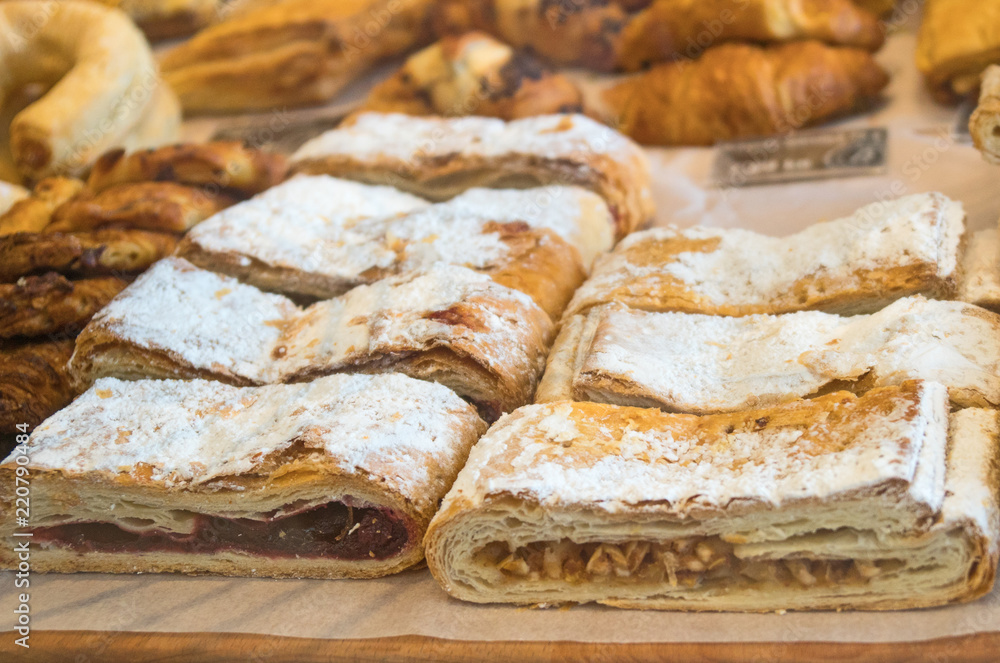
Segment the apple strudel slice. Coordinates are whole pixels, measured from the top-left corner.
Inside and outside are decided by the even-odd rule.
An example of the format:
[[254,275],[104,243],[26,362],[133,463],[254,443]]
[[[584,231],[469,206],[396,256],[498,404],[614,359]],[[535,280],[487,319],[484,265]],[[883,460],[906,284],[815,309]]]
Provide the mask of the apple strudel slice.
[[820,312],[801,312],[772,316],[729,317],[679,313],[651,313],[613,304],[591,309],[586,315],[566,319],[548,362],[548,369],[536,397],[538,401],[575,400],[661,408],[669,411],[699,413],[724,412],[764,406],[844,388],[859,392],[916,378],[936,380],[947,386],[956,405],[977,407],[1000,406],[1000,315],[966,303],[925,299],[919,296],[900,300],[871,316],[844,317]]
[[934,383],[912,381],[859,396],[843,392],[757,411],[699,417],[602,404],[562,402],[525,407],[499,421],[476,446],[430,526],[424,543],[431,573],[451,596],[468,601],[550,605],[595,602],[626,608],[745,611],[918,608],[972,600],[989,592],[994,582],[998,553],[997,412],[985,409],[966,409],[949,416],[946,388]]
[[[17,529],[31,534],[33,570],[55,572],[171,572],[249,576],[337,578],[383,576],[411,567],[423,559],[422,536],[429,520],[485,426],[472,408],[444,387],[393,374],[376,376],[332,376],[307,384],[241,388],[208,381],[124,381],[103,378],[67,408],[47,420],[0,467],[0,485],[6,487],[0,531],[9,538],[15,529],[14,487],[21,468],[30,475],[32,491],[30,523]],[[18,561],[12,549],[0,553],[0,566],[15,569]]]
[[977,231],[970,238],[964,258],[962,281],[961,280],[957,299],[1000,313],[1000,231],[994,228]]
[[631,235],[595,265],[593,275],[575,296],[568,311],[575,314],[597,305],[614,301],[649,311],[677,311],[723,315],[773,314],[801,310],[821,310],[843,314],[872,313],[901,297],[917,294],[946,299],[954,296],[958,282],[960,245],[965,232],[965,215],[962,205],[938,193],[926,193],[865,206],[849,217],[815,225],[788,237],[771,237],[746,230],[697,227],[685,229],[659,228]]
[[545,355],[554,334],[551,318],[527,296],[463,267],[437,265],[426,271],[361,286],[336,299],[320,301],[303,310],[283,296],[263,292],[229,277],[202,270],[179,258],[169,258],[155,265],[94,318],[80,335],[69,367],[77,381],[86,386],[101,377],[134,378],[204,378],[242,386],[309,380],[336,372],[382,373],[397,372],[445,384],[475,404],[489,420],[530,401],[544,366]]
[[375,184],[388,184],[432,200],[445,201],[472,187],[531,188],[553,184],[575,185],[594,191],[606,200],[615,223],[614,229],[617,240],[638,228],[653,216],[648,163],[640,147],[612,129],[582,115],[547,115],[506,122],[493,118],[474,117],[452,118],[424,118],[398,114],[362,113],[335,130],[328,131],[304,144],[291,159],[292,172],[322,173]]
[[[326,299],[387,277],[426,269],[439,262],[467,266],[529,295],[556,320],[584,278],[583,262],[611,247],[610,216],[601,197],[579,188],[552,187],[535,191],[474,189],[455,199],[412,212],[367,219],[329,215],[290,219],[286,209],[275,215],[263,201],[254,199],[221,213],[187,234],[178,253],[198,266],[225,273],[263,289],[289,295]],[[382,188],[323,177],[323,186],[344,190],[346,199],[357,194],[377,195]]]

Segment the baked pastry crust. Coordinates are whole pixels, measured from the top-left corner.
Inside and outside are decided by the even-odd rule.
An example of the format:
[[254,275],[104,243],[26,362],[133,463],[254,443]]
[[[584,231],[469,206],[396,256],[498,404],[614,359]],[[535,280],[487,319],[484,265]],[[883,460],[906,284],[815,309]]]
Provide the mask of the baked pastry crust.
[[62,332],[71,333],[84,327],[95,313],[102,308],[127,285],[122,279],[115,277],[104,277],[71,281],[58,274],[51,272],[40,276],[26,276],[11,284],[0,284],[0,338],[5,339],[20,336],[37,336]]
[[1000,232],[995,228],[979,231],[973,234],[964,256],[963,269],[963,276],[957,299],[985,308],[996,313],[1000,313]]
[[979,103],[970,120],[970,130],[974,143],[988,162],[1000,165],[1000,66],[995,65],[988,68],[983,75],[982,84]]
[[41,232],[51,221],[53,212],[63,204],[77,196],[84,189],[84,183],[79,179],[58,176],[43,179],[36,184],[29,195],[15,202],[0,218],[0,236],[24,232]]
[[[421,541],[426,525],[485,426],[470,406],[442,387],[391,374],[378,376],[331,376],[308,384],[237,388],[207,381],[102,381],[34,431],[27,445],[32,483],[32,566],[39,572],[172,572],[253,576],[334,578],[386,576],[417,564],[423,557]],[[358,523],[350,530],[350,515],[341,537],[362,537],[351,549],[336,550],[337,531],[298,531],[291,515],[333,503],[337,503],[403,526],[403,542],[378,537]],[[285,523],[282,535],[266,530],[272,538],[207,540],[207,550],[180,543],[166,549],[129,550],[135,540],[158,535],[162,539],[197,538],[206,517],[228,522]],[[118,533],[70,545],[60,534],[60,528],[88,522],[111,524]],[[0,485],[13,490],[17,465],[13,454],[0,467]],[[13,497],[4,499],[2,533],[10,537],[15,527]],[[0,552],[0,566],[16,568],[16,554]],[[366,553],[368,535],[381,546]],[[304,540],[313,550],[288,547]],[[278,552],[269,554],[278,539]]]
[[[272,6],[268,5],[237,13],[226,20],[202,31],[190,40],[168,52],[161,60],[164,78],[178,94],[187,112],[214,112],[243,111],[320,103],[328,100],[382,59],[400,54],[429,40],[426,21],[431,0],[289,0]],[[366,30],[376,29],[378,38],[371,38]]]
[[74,341],[70,338],[53,338],[42,340],[34,339],[18,343],[7,342],[0,347],[0,434],[13,434],[22,432],[16,428],[19,424],[26,424],[32,428],[69,403],[74,394],[66,365],[74,349]]
[[576,400],[662,408],[668,411],[700,413],[724,412],[764,406],[844,388],[861,393],[872,388],[894,385],[909,379],[931,379],[947,385],[953,402],[962,407],[997,407],[1000,403],[1000,315],[960,302],[926,300],[920,296],[900,300],[873,315],[846,317],[817,312],[801,312],[775,316],[757,315],[738,318],[678,313],[647,313],[611,303],[565,322],[548,365],[561,362],[550,376],[547,372],[536,398],[542,402],[565,398],[568,393]]
[[876,98],[888,83],[889,77],[867,50],[843,47],[831,47],[815,41],[803,41],[766,47],[735,43],[722,44],[709,49],[697,60],[660,64],[605,91],[603,98],[609,120],[624,133],[640,143],[648,145],[711,145],[719,141],[750,137],[783,134],[853,112],[861,105]]
[[188,185],[222,189],[246,195],[254,195],[270,188],[283,180],[287,166],[283,156],[245,147],[242,143],[233,141],[218,141],[201,144],[187,143],[128,153],[121,149],[109,151],[100,157],[91,170],[87,183],[88,190],[95,195],[114,186],[131,183],[168,181]]
[[[108,149],[137,138],[140,133],[144,139],[155,138],[163,142],[175,139],[180,115],[175,103],[172,115],[165,112],[172,97],[167,87],[158,93],[150,91],[158,77],[149,44],[128,17],[120,11],[87,2],[70,2],[44,6],[37,2],[14,0],[0,4],[0,24],[6,25],[4,32],[22,36],[0,45],[0,60],[5,76],[0,85],[0,98],[28,83],[42,82],[55,87],[15,116],[10,128],[11,153],[20,172],[30,179],[81,170]],[[156,122],[157,127],[140,126],[151,112],[171,115]]]
[[991,591],[997,566],[997,441],[999,430],[996,411],[971,409],[949,416],[946,389],[934,383],[910,382],[857,397],[843,392],[763,410],[699,417],[597,404],[564,402],[525,407],[501,420],[480,440],[430,526],[425,542],[429,569],[446,591],[460,600],[548,605],[594,601],[624,608],[755,611],[841,609],[906,609],[973,600]]
[[110,227],[121,227],[162,232],[182,233],[236,202],[235,198],[223,192],[213,192],[172,182],[139,182],[112,186],[95,195],[80,196],[55,210],[50,224],[44,228],[45,232],[87,231]]
[[473,187],[530,188],[552,184],[580,186],[595,192],[606,200],[614,219],[617,240],[649,221],[653,214],[648,163],[641,149],[627,138],[589,118],[578,115],[550,115],[505,122],[491,118],[422,118],[396,114],[364,113],[338,129],[326,132],[303,145],[290,160],[293,172],[332,175],[374,184],[388,184],[431,200],[447,200]]
[[924,76],[930,91],[939,102],[953,102],[979,88],[981,75],[987,67],[1000,61],[1000,5],[993,2],[978,2],[974,0],[928,0],[924,5],[917,46],[916,65]]
[[0,237],[0,282],[14,281],[23,276],[53,271],[73,276],[96,276],[119,275],[143,271],[160,259],[173,252],[178,242],[175,235],[137,230],[113,230],[67,233],[21,233]]
[[133,379],[165,377],[214,379],[240,385],[306,381],[337,372],[373,373],[396,372],[444,384],[475,404],[489,421],[531,400],[554,332],[550,318],[529,297],[463,267],[439,265],[420,273],[385,279],[370,286],[360,286],[343,296],[300,309],[284,297],[262,292],[228,277],[200,270],[181,258],[168,258],[155,265],[94,318],[80,336],[69,368],[82,385],[106,376]]
[[432,115],[449,116],[473,115],[499,118],[506,120],[556,113],[583,113],[583,96],[578,87],[567,77],[554,72],[528,53],[515,50],[482,32],[471,32],[458,36],[447,36],[410,57],[394,75],[374,87],[361,107],[360,112],[383,112],[422,116]]
[[0,181],[0,215],[5,214],[14,204],[28,196],[29,192],[22,187],[12,184],[6,182]]
[[848,46],[876,51],[884,42],[884,29],[876,15],[860,8],[849,0],[745,0],[736,4],[730,0],[656,0],[651,6],[629,20],[624,30],[619,66],[628,71],[636,71],[651,63],[683,58],[696,58],[707,49],[703,44],[706,36],[711,36],[710,46],[733,40],[761,43],[774,43],[811,39],[833,45]]
[[564,65],[578,65],[601,71],[612,71],[617,63],[621,46],[621,34],[628,16],[619,3],[602,0],[575,0],[568,2],[545,0],[440,0],[435,3],[433,18],[435,31],[439,34],[460,34],[473,30],[485,31],[516,48],[529,50],[554,63]]
[[678,311],[719,315],[775,314],[803,310],[820,310],[847,315],[876,312],[899,298],[917,294],[944,299],[954,298],[961,277],[960,256],[963,248],[966,216],[962,205],[938,193],[927,193],[869,205],[847,217],[813,225],[794,235],[778,238],[739,229],[696,227],[685,229],[659,228],[631,235],[596,263],[592,276],[576,294],[567,313],[581,313],[594,306],[615,301],[647,311]]
[[214,22],[218,17],[223,7],[219,0],[99,0],[107,4],[111,4],[120,8],[132,18],[149,40],[154,41],[173,39],[190,35]]
[[[610,216],[601,197],[581,189],[554,187],[537,191],[473,189],[448,202],[426,207],[424,202],[391,189],[320,176],[299,176],[253,200],[227,210],[190,232],[178,253],[198,266],[231,275],[246,283],[281,294],[326,299],[390,276],[421,271],[437,263],[458,264],[492,276],[496,281],[530,295],[554,320],[558,318],[584,277],[581,252],[592,260],[596,250],[610,248],[612,242]],[[325,198],[337,201],[335,207],[320,204]]]

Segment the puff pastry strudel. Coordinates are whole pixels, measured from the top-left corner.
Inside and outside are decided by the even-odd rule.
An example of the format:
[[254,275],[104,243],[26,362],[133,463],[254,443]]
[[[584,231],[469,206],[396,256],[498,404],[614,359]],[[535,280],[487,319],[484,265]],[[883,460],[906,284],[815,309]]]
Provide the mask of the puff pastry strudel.
[[[16,527],[13,499],[19,451],[26,453],[32,486],[30,522],[26,530],[32,533],[32,567],[41,572],[172,572],[250,576],[338,578],[383,576],[411,567],[423,558],[421,535],[484,426],[472,407],[443,387],[397,375],[374,376],[331,376],[308,384],[239,388],[208,381],[123,381],[106,378],[35,430],[23,450],[16,450],[0,467],[0,485],[7,489],[0,531],[9,538]],[[16,568],[16,555],[9,550],[0,554],[0,566]]]
[[1000,231],[995,228],[978,231],[972,235],[965,253],[963,261],[962,279],[957,299],[1000,313]]
[[678,313],[649,313],[610,303],[564,322],[536,398],[541,402],[567,399],[662,408],[668,411],[700,413],[723,412],[768,405],[839,389],[862,391],[919,377],[945,383],[958,406],[1000,406],[1000,315],[966,303],[930,300],[919,297],[902,299],[873,315],[845,317],[818,312],[801,312],[774,316],[758,315],[739,318]]
[[[258,198],[241,204],[205,222],[188,234],[178,253],[199,266],[229,274],[258,287],[284,294],[331,298],[359,285],[372,283],[389,276],[424,270],[439,262],[462,265],[490,275],[499,282],[527,293],[557,319],[584,277],[583,264],[613,244],[610,215],[602,199],[589,191],[568,187],[521,190],[473,189],[450,201],[414,211],[363,219],[347,201],[357,199],[369,207],[386,188],[321,176],[298,177]],[[272,203],[288,188],[303,189],[311,183],[344,201],[330,212],[312,215],[302,214],[300,205],[278,206]]]
[[476,446],[430,527],[424,544],[432,574],[451,595],[467,601],[550,605],[594,601],[624,608],[752,611],[834,609],[906,609],[973,600],[991,591],[997,567],[998,517],[997,412],[983,409],[965,409],[949,417],[946,389],[936,383],[909,382],[858,397],[843,392],[763,410],[703,417],[588,403],[556,403],[525,407],[499,421]]
[[593,275],[576,294],[568,310],[575,314],[600,304],[617,301],[639,309],[654,311],[678,311],[722,315],[774,314],[802,310],[820,310],[842,314],[873,313],[901,297],[917,294],[938,298],[954,297],[959,279],[959,253],[965,230],[965,213],[961,204],[935,192],[869,205],[844,218],[817,224],[789,237],[772,237],[745,230],[698,227],[683,229],[659,228],[631,235],[595,265]]
[[616,238],[620,239],[650,219],[653,213],[648,162],[639,146],[610,128],[582,115],[548,115],[506,122],[491,117],[425,118],[394,114],[364,113],[337,129],[325,133],[304,144],[291,159],[291,169],[301,173],[323,173],[376,184],[388,184],[432,200],[447,200],[473,187],[510,188],[532,188],[549,184],[576,185],[595,191],[606,200],[614,218]]
[[207,378],[242,385],[305,381],[336,372],[378,373],[397,372],[444,384],[471,401],[491,420],[531,400],[554,332],[550,317],[527,296],[468,269],[440,264],[422,272],[383,280],[301,310],[285,297],[263,292],[229,277],[198,269],[181,258],[169,258],[155,265],[94,318],[80,335],[69,368],[83,385],[102,377],[133,379],[149,377]]

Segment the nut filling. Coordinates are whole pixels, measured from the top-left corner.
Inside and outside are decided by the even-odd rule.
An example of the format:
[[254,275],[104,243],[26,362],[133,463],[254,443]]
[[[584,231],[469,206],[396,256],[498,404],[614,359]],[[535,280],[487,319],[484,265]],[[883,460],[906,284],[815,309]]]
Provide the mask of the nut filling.
[[534,542],[512,550],[506,542],[493,542],[476,552],[477,563],[496,569],[509,578],[536,580],[560,580],[571,583],[604,582],[667,583],[688,588],[725,583],[726,587],[768,584],[776,584],[786,587],[797,585],[805,588],[864,584],[879,575],[899,569],[904,563],[898,560],[867,560],[800,558],[768,559],[740,559],[734,552],[734,545],[716,537],[693,537],[664,542],[630,541],[622,543],[576,543],[566,539],[555,542]]

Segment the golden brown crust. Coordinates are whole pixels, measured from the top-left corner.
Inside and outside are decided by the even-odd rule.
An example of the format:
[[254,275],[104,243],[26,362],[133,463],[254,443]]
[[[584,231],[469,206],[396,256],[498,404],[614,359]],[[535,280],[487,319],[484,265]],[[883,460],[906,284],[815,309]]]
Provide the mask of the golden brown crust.
[[22,278],[15,284],[0,284],[0,338],[9,338],[19,336],[35,336],[82,329],[94,314],[104,306],[128,284],[122,279],[111,277],[70,281],[58,274],[49,273],[42,276],[30,276]]
[[433,19],[436,34],[458,34],[473,30],[488,32],[518,49],[527,49],[556,64],[583,66],[601,71],[609,71],[615,68],[621,43],[622,30],[628,16],[619,4],[600,0],[475,0],[443,0],[436,3]]
[[142,271],[161,258],[172,253],[178,241],[176,235],[136,230],[109,229],[89,232],[63,233],[21,233],[0,237],[0,282],[13,281],[23,276],[52,271],[75,276],[100,276]]
[[953,103],[979,88],[981,73],[991,64],[1000,62],[1000,4],[975,0],[928,0],[924,6],[917,47],[916,62],[918,68],[924,76],[929,90],[936,100],[943,103]]
[[26,424],[32,428],[69,403],[73,394],[66,365],[73,351],[74,343],[72,339],[53,339],[9,344],[0,347],[0,433],[8,434],[22,432],[15,428],[18,424]]
[[888,76],[866,50],[827,47],[818,42],[801,42],[765,48],[740,44],[726,44],[710,49],[697,61],[663,64],[613,87],[604,94],[609,114],[621,131],[641,143],[653,145],[710,145],[718,141],[784,133],[851,112],[863,102],[875,98],[888,83]]
[[197,188],[169,182],[141,182],[113,186],[95,195],[78,198],[60,207],[53,215],[53,222],[45,228],[45,232],[64,232],[93,230],[109,227],[121,227],[163,232],[184,232],[211,216],[236,202],[235,198],[223,192],[213,193]]
[[41,232],[51,221],[53,212],[62,205],[77,196],[84,188],[84,184],[81,180],[65,177],[50,177],[42,180],[35,185],[30,196],[17,202],[4,214],[0,218],[0,236],[24,232]]
[[[264,6],[235,14],[229,19],[202,31],[191,40],[167,53],[161,62],[164,77],[178,93],[185,111],[212,112],[258,109],[317,103],[327,100],[381,59],[398,54],[426,41],[428,35],[425,26],[429,0],[291,0],[274,6]],[[364,30],[374,23],[379,26],[377,37],[372,38]]]
[[989,162],[1000,165],[1000,66],[993,65],[984,74],[979,103],[970,120],[970,131],[975,145]]
[[87,184],[88,191],[95,195],[113,186],[129,183],[169,181],[187,185],[213,187],[236,191],[248,195],[257,194],[277,184],[284,179],[286,168],[285,158],[280,155],[248,148],[239,142],[218,141],[202,144],[181,144],[129,153],[122,150],[114,150],[104,154],[93,166]]
[[567,78],[550,70],[529,54],[516,51],[483,33],[473,32],[458,36],[448,36],[409,58],[400,70],[372,90],[359,111],[393,112],[414,115],[436,115],[451,116],[478,115],[508,120],[536,115],[569,112],[583,112],[583,99],[580,90]]
[[848,0],[779,0],[745,0],[736,4],[730,0],[658,0],[647,9],[630,20],[625,28],[620,67],[628,71],[634,71],[652,63],[681,58],[696,58],[706,50],[705,39],[711,36],[710,47],[729,41],[743,41],[763,43],[792,41],[806,38],[819,40],[829,44],[877,50],[884,41],[883,29],[876,15],[860,9]]

